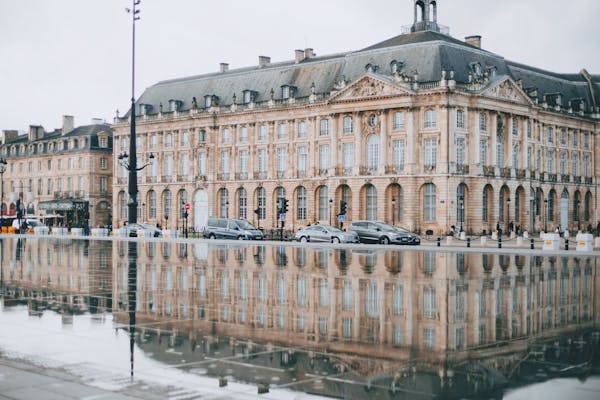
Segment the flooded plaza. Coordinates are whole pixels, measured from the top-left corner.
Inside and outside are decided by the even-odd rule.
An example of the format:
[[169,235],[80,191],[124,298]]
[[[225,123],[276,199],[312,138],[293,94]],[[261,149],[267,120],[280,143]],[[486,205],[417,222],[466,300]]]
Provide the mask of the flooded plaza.
[[347,246],[258,242],[134,240],[89,240],[4,236],[1,248],[0,358],[45,370],[62,371],[78,382],[117,394],[150,399],[258,398],[284,399],[337,398],[349,399],[518,398],[566,396],[573,398],[598,398],[600,389],[600,334],[598,257],[571,254],[456,252],[445,249],[353,245]]

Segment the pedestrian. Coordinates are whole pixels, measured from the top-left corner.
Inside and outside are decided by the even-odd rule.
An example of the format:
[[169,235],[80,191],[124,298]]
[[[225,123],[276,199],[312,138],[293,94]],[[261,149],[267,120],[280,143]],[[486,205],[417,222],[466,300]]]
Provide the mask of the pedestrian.
[[600,222],[598,222],[598,224],[596,228],[596,235],[599,236],[600,236]]

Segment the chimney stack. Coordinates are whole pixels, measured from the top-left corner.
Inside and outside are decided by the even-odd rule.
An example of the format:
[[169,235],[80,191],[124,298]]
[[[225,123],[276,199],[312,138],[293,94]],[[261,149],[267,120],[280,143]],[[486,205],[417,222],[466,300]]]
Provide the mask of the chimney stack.
[[474,36],[469,36],[465,37],[465,42],[468,44],[478,48],[481,48],[481,42],[482,36],[478,35],[472,35]]
[[62,131],[62,135],[66,134],[74,129],[74,116],[64,115],[63,118]]
[[92,118],[91,120],[91,124],[94,125],[101,125],[105,124],[105,120],[101,118]]
[[306,59],[310,59],[314,57],[315,57],[314,49],[312,48],[306,48],[304,54],[305,52],[305,57]]
[[304,60],[305,55],[304,50],[295,49],[295,63],[299,63]]
[[220,73],[224,73],[228,71],[229,69],[229,64],[227,63],[220,63]]
[[266,66],[271,63],[271,58],[266,56],[259,56],[259,67],[261,68]]

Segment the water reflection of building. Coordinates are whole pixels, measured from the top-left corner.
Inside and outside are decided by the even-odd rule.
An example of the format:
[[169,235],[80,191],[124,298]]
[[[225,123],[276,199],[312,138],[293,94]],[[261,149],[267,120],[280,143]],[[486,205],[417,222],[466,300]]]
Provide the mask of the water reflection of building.
[[50,309],[68,314],[79,313],[87,311],[96,312],[111,310],[112,281],[111,276],[112,265],[111,252],[112,243],[100,241],[43,239],[30,238],[24,239],[11,239],[2,239],[2,273],[6,302],[26,303],[33,314]]
[[[348,371],[370,381],[376,377],[408,374],[416,368],[445,376],[448,365],[463,365],[466,361],[505,358],[512,360],[515,354],[525,351],[533,339],[542,340],[594,327],[598,320],[598,281],[596,260],[592,258],[409,252],[236,245],[206,248],[206,244],[189,244],[146,243],[140,250],[137,265],[137,319],[149,349],[167,334],[170,347],[186,342],[194,349],[202,344],[214,349],[229,344],[228,354],[282,346],[290,356],[316,359],[325,354],[336,371]],[[120,242],[115,249],[115,275],[114,294],[116,319],[125,318],[127,291],[128,265],[126,245]]]

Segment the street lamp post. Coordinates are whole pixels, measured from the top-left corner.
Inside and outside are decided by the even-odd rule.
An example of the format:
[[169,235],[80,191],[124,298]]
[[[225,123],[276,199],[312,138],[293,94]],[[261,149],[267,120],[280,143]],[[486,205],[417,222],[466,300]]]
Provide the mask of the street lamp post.
[[226,208],[225,211],[225,218],[228,218],[229,207],[229,203],[228,199],[225,203]]
[[575,213],[574,217],[575,217],[578,224],[578,231],[582,230],[581,229],[580,218],[579,206],[580,208],[580,201],[581,200],[577,199],[575,201]]
[[4,216],[5,211],[4,206],[4,198],[3,200],[4,194],[3,175],[6,170],[7,165],[7,161],[3,158],[0,158],[0,192],[1,190],[0,199],[0,216]]
[[329,225],[332,226],[332,208],[333,200],[331,199],[329,199]]
[[547,233],[547,229],[548,213],[548,199],[544,199],[545,211],[544,228],[544,232]]
[[510,210],[511,200],[509,196],[507,199],[507,228],[509,228],[509,236],[510,234],[510,227],[511,223],[510,218]]
[[391,201],[392,211],[391,209],[392,215],[392,225],[395,225],[395,212],[396,198],[394,197],[392,197]]
[[463,230],[464,216],[464,200],[463,196],[460,196],[459,200],[460,216],[460,233],[462,233],[464,229]]

